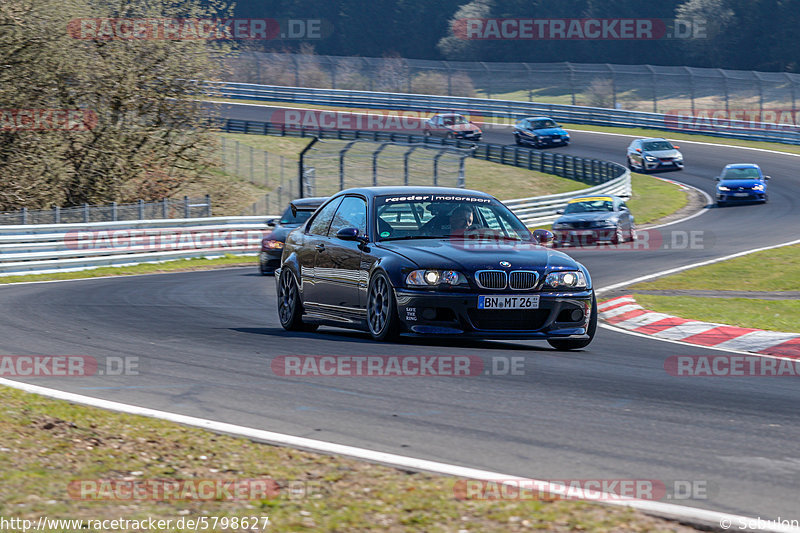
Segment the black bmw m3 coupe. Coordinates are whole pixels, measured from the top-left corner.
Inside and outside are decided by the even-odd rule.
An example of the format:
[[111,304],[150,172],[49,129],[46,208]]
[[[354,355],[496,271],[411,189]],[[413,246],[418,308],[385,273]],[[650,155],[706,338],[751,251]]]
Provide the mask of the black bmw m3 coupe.
[[276,276],[280,322],[285,329],[311,331],[322,325],[366,330],[377,340],[388,340],[400,334],[443,337],[452,336],[491,339],[542,339],[561,351],[587,347],[596,332],[597,304],[588,269],[565,254],[544,246],[554,236],[544,229],[532,233],[507,207],[490,195],[478,191],[432,187],[373,187],[344,190],[329,199],[306,223],[288,235]]

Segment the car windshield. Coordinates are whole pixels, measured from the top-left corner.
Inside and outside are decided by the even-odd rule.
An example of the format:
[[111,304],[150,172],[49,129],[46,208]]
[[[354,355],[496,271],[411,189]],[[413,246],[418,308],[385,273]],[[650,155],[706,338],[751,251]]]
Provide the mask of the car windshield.
[[670,150],[674,149],[672,145],[667,141],[652,141],[643,143],[643,149],[646,151],[655,151]]
[[760,174],[758,169],[750,167],[751,168],[729,168],[725,169],[722,179],[725,180],[756,179],[760,179]]
[[314,210],[304,209],[299,209],[296,211],[296,215],[292,213],[291,207],[288,207],[283,214],[280,220],[280,225],[300,225],[309,219]]
[[599,199],[585,200],[569,203],[564,211],[564,214],[568,214],[592,212],[613,211],[613,203],[610,199],[598,198]]
[[534,129],[539,129],[554,128],[558,127],[557,123],[552,120],[538,120],[533,122]]
[[377,219],[378,240],[383,241],[406,239],[445,238],[477,238],[519,240],[530,240],[531,234],[524,224],[506,207],[495,199],[477,196],[441,194],[421,194],[417,195],[398,195],[379,197],[375,200]]
[[443,117],[443,124],[449,126],[451,125],[466,124],[468,123],[467,119],[463,116],[459,115],[455,115],[453,116],[447,116]]

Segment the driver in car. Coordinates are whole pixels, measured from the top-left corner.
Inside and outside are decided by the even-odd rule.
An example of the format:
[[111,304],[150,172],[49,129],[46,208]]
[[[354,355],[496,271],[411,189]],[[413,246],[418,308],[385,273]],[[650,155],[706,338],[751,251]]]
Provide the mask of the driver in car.
[[474,219],[473,211],[471,207],[467,206],[459,206],[450,214],[450,231],[451,235],[463,235],[466,231],[472,227]]

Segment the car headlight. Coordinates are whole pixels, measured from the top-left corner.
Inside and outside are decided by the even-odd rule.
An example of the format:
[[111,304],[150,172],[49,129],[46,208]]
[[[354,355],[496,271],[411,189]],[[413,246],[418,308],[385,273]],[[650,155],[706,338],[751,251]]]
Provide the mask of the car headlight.
[[284,247],[284,243],[280,241],[276,240],[263,240],[262,243],[262,250],[277,249],[281,249]]
[[617,225],[617,221],[613,220],[598,220],[600,221],[595,221],[595,226],[598,227],[613,227]]
[[467,283],[466,277],[459,272],[451,270],[415,270],[406,275],[406,284],[410,286],[415,286],[432,287],[440,285],[448,285],[453,286]]
[[644,159],[649,162],[653,162],[657,161],[657,158],[653,156],[647,155],[646,156],[645,154]]
[[725,186],[719,185],[718,188],[718,190],[723,191],[727,191],[731,190],[729,188]]
[[758,185],[753,186],[753,190],[759,191],[763,191],[764,190],[764,186],[760,184],[756,184]]
[[585,275],[580,271],[563,271],[559,272],[551,272],[546,276],[544,284],[550,288],[571,289],[586,288],[587,285]]

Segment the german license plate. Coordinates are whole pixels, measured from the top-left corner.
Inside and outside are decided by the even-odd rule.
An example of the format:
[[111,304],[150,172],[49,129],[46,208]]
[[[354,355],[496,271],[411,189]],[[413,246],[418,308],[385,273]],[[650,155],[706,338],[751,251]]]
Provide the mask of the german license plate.
[[733,194],[738,197],[745,197],[751,195],[748,193],[744,192],[741,192]]
[[492,295],[478,295],[478,309],[539,309],[539,295],[524,296]]

